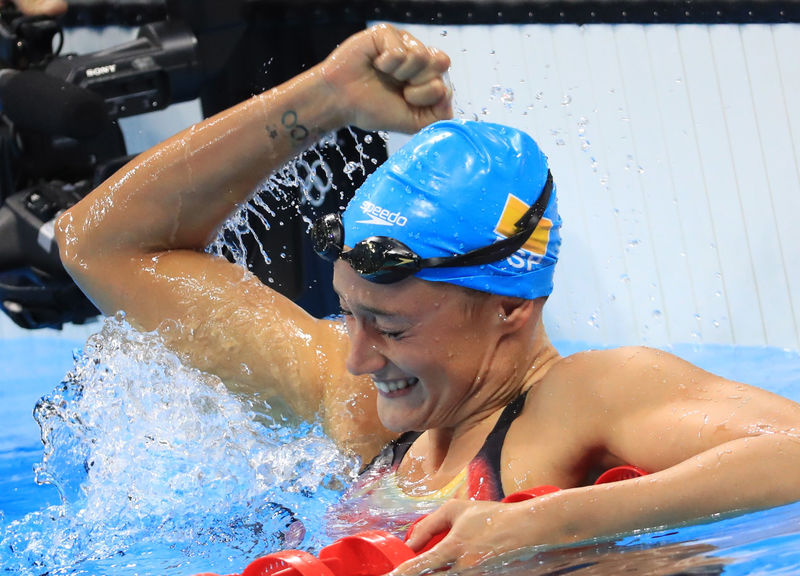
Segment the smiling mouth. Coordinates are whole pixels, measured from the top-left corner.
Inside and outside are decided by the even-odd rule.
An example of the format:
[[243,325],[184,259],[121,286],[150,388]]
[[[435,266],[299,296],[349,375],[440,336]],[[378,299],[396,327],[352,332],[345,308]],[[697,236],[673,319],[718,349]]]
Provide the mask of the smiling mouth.
[[412,378],[387,381],[374,381],[376,388],[383,394],[389,395],[401,391],[418,383],[418,378]]

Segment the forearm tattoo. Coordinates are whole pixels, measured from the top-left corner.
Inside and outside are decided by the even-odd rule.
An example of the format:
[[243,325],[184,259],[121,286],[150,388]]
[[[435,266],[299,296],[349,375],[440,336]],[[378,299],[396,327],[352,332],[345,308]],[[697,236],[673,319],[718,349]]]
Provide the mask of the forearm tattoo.
[[[309,135],[309,130],[303,125],[298,123],[298,118],[297,113],[293,110],[289,110],[284,112],[281,119],[281,123],[284,128],[288,130],[291,139],[295,142],[303,142]],[[270,130],[270,134],[274,139],[276,130],[267,128]]]

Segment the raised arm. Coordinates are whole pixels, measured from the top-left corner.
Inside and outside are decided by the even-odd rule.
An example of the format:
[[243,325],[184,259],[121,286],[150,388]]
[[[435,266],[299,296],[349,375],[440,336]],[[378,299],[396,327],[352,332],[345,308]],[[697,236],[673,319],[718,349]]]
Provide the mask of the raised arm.
[[373,394],[365,382],[346,376],[344,366],[345,343],[341,332],[326,322],[317,321],[242,269],[203,252],[223,221],[270,173],[322,135],[349,123],[368,129],[414,131],[435,120],[451,115],[449,94],[442,77],[450,62],[445,54],[427,48],[393,27],[382,25],[350,37],[322,63],[286,83],[223,112],[180,133],[136,158],[58,220],[57,237],[63,261],[74,280],[105,314],[123,310],[134,324],[146,330],[159,328],[169,344],[189,358],[194,365],[219,374],[230,386],[247,391],[281,395],[299,414],[308,418],[321,408],[333,434],[347,444],[368,421],[376,428],[373,401],[358,401],[347,419],[336,406],[352,397]]

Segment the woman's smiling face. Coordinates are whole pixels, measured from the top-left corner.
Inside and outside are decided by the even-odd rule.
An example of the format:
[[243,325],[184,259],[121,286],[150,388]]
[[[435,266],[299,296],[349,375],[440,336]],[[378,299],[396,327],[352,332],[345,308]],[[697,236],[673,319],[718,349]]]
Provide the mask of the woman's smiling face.
[[448,284],[423,281],[412,277],[395,284],[374,284],[363,279],[344,262],[338,261],[334,269],[334,287],[339,296],[350,340],[347,369],[355,375],[370,375],[378,391],[378,414],[383,425],[396,432],[457,427],[479,411],[486,397],[484,390],[497,343],[503,332],[498,327],[499,306],[490,295],[470,294],[465,290]]

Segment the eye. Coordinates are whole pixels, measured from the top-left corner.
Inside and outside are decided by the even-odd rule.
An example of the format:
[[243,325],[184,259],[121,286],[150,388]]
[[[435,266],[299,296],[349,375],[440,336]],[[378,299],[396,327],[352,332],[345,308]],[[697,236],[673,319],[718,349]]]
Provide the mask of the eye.
[[398,340],[402,338],[405,334],[405,330],[400,330],[382,329],[376,326],[376,330],[380,335],[393,340]]

